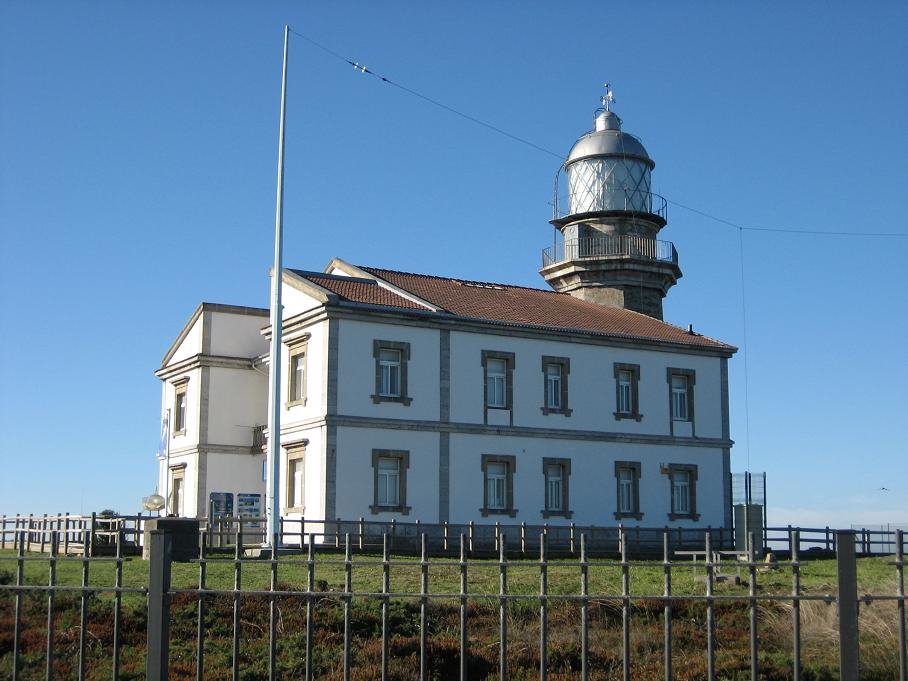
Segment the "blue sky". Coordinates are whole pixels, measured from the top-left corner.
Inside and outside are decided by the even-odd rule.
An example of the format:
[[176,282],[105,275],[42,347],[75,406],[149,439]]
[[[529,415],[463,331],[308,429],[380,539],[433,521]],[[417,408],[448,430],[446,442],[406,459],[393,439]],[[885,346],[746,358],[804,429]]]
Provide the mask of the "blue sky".
[[[908,457],[905,263],[908,239],[859,235],[907,231],[904,200],[908,177],[907,6],[903,3],[395,3],[4,3],[0,15],[0,512],[89,511],[109,507],[132,513],[153,489],[161,386],[152,371],[200,300],[267,307],[283,23],[393,80],[560,154],[587,130],[605,79],[613,83],[625,129],[641,137],[656,162],[652,187],[673,202],[664,235],[679,251],[684,277],[665,300],[666,318],[742,347],[731,366],[733,469],[768,472],[770,521],[800,525],[908,522]],[[542,287],[539,251],[552,241],[549,203],[558,159],[439,109],[355,70],[298,38],[292,38],[290,67],[285,216],[285,264],[320,270],[334,255],[361,264]],[[739,231],[678,206],[678,203],[747,226],[858,233],[834,236],[748,231],[743,233],[743,298]],[[745,411],[745,346],[749,378]]]

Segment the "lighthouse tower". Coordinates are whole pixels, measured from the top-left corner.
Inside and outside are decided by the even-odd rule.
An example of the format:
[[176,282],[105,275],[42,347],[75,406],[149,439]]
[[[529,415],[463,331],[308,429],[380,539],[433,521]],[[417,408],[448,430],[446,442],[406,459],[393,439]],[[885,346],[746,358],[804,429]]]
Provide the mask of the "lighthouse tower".
[[543,266],[539,273],[557,291],[603,305],[624,308],[662,319],[662,299],[682,275],[673,243],[657,239],[658,233],[667,223],[667,205],[663,198],[651,192],[651,172],[656,165],[638,138],[621,130],[622,120],[611,110],[615,95],[606,83],[606,94],[594,115],[594,129],[584,135],[574,144],[556,177],[553,225],[557,230],[555,244],[543,251]]

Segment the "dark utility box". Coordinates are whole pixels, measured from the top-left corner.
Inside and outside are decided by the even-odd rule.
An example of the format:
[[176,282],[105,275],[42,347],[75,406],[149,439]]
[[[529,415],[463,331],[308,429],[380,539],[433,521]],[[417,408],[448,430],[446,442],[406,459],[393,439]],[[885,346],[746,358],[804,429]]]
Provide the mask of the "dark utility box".
[[157,530],[169,534],[171,538],[172,561],[187,562],[198,558],[200,537],[199,520],[191,518],[167,517],[159,517],[146,520],[144,525],[143,540],[143,559],[148,560],[151,546],[150,531]]

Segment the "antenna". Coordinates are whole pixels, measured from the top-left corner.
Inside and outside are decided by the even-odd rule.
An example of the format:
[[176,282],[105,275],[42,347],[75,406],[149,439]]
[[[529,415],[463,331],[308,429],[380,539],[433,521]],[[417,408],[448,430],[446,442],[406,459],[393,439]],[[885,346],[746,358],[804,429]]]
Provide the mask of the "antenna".
[[609,82],[604,83],[604,87],[606,91],[604,95],[600,97],[601,104],[609,113],[611,104],[616,101],[613,91]]

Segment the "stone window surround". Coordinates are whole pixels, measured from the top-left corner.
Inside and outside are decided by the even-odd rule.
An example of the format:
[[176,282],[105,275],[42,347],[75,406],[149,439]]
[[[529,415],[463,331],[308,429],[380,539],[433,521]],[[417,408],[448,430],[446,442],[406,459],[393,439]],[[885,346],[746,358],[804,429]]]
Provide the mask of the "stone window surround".
[[668,397],[670,432],[674,436],[674,424],[675,420],[672,415],[672,376],[685,376],[687,379],[687,399],[688,417],[687,421],[691,423],[691,436],[694,436],[695,430],[694,388],[696,381],[696,374],[695,370],[681,368],[667,367]]
[[[544,507],[541,513],[543,518],[561,517],[569,519],[573,516],[573,511],[570,510],[569,481],[571,470],[571,459],[559,457],[543,457],[542,462],[543,475],[545,483],[544,492]],[[561,466],[562,486],[562,510],[559,511],[549,510],[548,487],[548,467],[554,465]]]
[[[375,390],[371,397],[373,403],[377,404],[385,402],[398,403],[408,407],[413,400],[408,395],[407,365],[410,358],[410,343],[406,342],[374,339],[373,344],[373,357],[375,361]],[[400,352],[400,396],[381,395],[381,373],[380,356],[381,350],[395,350]]]
[[[643,514],[640,510],[640,505],[639,482],[641,475],[641,463],[629,461],[615,461],[614,468],[614,473],[616,481],[616,509],[614,513],[615,519],[632,518],[639,521],[643,518]],[[620,507],[620,484],[619,471],[628,469],[632,471],[633,507],[631,512],[621,512]]]
[[[568,378],[570,371],[570,359],[566,357],[548,356],[543,355],[542,358],[543,388],[543,403],[541,410],[544,415],[555,414],[561,414],[567,417],[571,416],[573,410],[569,408],[568,397]],[[561,406],[557,408],[552,408],[547,406],[548,389],[546,372],[548,365],[557,365],[561,367],[560,385],[560,398]]]
[[[304,336],[287,341],[288,349],[288,386],[287,401],[284,408],[289,408],[293,406],[305,406],[307,402],[308,366],[308,341],[311,335],[307,333]],[[300,399],[295,400],[293,399],[295,384],[295,374],[293,371],[293,364],[294,358],[300,355],[304,355],[304,384],[302,388]]]
[[[507,410],[511,412],[511,425],[513,425],[513,375],[515,367],[515,353],[511,352],[487,350],[481,350],[481,364],[483,371],[483,405],[484,423],[488,423],[488,410],[492,409],[501,410]],[[497,407],[488,405],[488,380],[487,363],[489,359],[496,359],[505,361],[506,365],[505,407]]]
[[[696,491],[698,475],[698,466],[695,464],[680,464],[670,463],[663,468],[663,473],[668,477],[670,492],[670,504],[668,516],[670,520],[680,520],[682,519],[697,520],[701,517],[697,512],[696,495]],[[689,473],[689,481],[690,513],[676,513],[673,511],[674,507],[674,474],[681,471]]]
[[[616,409],[614,414],[615,420],[628,419],[633,419],[639,423],[643,417],[639,410],[639,393],[640,365],[638,364],[616,362],[614,365],[614,374],[616,394]],[[617,409],[620,403],[619,393],[620,389],[618,380],[621,371],[629,372],[631,375],[631,412],[622,412]]]
[[[516,455],[501,455],[483,454],[481,460],[481,468],[483,476],[483,506],[479,509],[483,518],[492,515],[506,515],[510,517],[516,517],[518,511],[514,507],[514,490],[513,479],[516,472]],[[488,509],[488,496],[487,473],[488,465],[494,463],[504,464],[506,468],[506,480],[505,485],[506,505],[504,509]]]
[[[186,426],[188,407],[188,385],[190,380],[188,376],[184,376],[174,380],[172,384],[174,391],[172,422],[170,426],[172,429],[171,437],[186,434]],[[177,422],[179,398],[181,395],[186,397],[186,406],[179,421],[179,428],[174,428]]]
[[[410,453],[406,450],[372,449],[371,462],[373,470],[373,503],[369,508],[371,514],[376,515],[383,513],[399,513],[403,515],[409,515],[411,507],[406,505],[407,487],[407,472],[409,465]],[[398,506],[378,505],[378,467],[380,459],[398,459],[399,488],[398,493]]]
[[[305,509],[305,457],[308,440],[301,440],[301,441],[284,444],[281,447],[286,451],[285,480],[285,501],[284,512],[304,513]],[[303,475],[303,506],[289,506],[291,499],[291,489],[292,477],[290,474],[290,462],[296,460],[301,460],[304,462]]]

